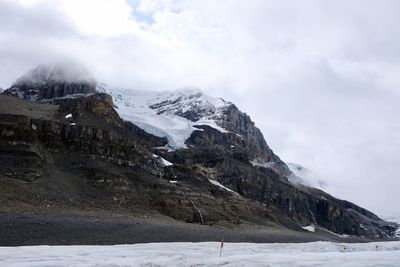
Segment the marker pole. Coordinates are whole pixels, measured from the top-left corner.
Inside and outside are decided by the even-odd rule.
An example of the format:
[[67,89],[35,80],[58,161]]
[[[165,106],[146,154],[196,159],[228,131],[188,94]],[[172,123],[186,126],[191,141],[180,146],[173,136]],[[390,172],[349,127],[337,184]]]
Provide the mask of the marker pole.
[[222,238],[220,246],[220,253],[219,257],[221,257],[222,253],[222,249],[224,245],[224,241]]

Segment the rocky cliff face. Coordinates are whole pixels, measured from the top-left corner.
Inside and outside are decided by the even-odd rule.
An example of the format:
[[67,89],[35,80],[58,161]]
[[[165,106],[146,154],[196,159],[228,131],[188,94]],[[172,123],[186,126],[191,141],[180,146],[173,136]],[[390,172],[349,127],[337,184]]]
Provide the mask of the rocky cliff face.
[[[287,178],[291,173],[285,164],[270,149],[261,133],[248,116],[231,103],[207,96],[197,90],[187,90],[164,93],[150,93],[140,92],[130,96],[119,92],[93,93],[93,87],[82,96],[68,97],[70,91],[62,91],[62,98],[49,75],[41,75],[40,82],[30,83],[24,79],[24,87],[13,85],[5,94],[19,96],[15,97],[0,95],[0,180],[4,186],[0,188],[1,195],[5,197],[1,205],[33,208],[55,207],[84,209],[123,210],[136,213],[154,211],[183,221],[207,224],[226,222],[237,224],[248,222],[260,225],[278,225],[301,231],[304,226],[313,225],[322,231],[328,230],[337,234],[365,236],[369,238],[388,238],[394,234],[397,226],[382,220],[370,212],[351,203],[337,199],[318,189],[291,183]],[[73,86],[80,83],[64,79],[63,83]],[[23,100],[18,98],[37,100],[46,103],[39,103]],[[63,80],[58,72],[57,80]],[[31,92],[37,93],[33,98]]]

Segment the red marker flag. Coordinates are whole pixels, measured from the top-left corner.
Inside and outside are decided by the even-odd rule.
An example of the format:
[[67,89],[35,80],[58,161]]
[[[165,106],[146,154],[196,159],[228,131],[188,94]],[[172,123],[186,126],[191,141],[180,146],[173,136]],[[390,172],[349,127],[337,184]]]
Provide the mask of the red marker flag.
[[220,245],[220,253],[219,257],[221,257],[222,251],[222,249],[224,245],[224,241],[222,238]]

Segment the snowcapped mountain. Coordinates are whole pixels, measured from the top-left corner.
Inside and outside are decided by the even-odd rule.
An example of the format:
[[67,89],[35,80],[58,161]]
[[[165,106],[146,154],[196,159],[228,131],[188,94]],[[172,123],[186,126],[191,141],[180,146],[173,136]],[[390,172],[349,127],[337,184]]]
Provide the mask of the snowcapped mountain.
[[223,116],[223,111],[232,104],[221,99],[209,96],[205,94],[198,88],[192,87],[188,87],[172,91],[162,92],[131,90],[108,87],[101,83],[96,90],[103,91],[111,95],[117,111],[122,118],[135,124],[147,132],[160,137],[167,137],[169,149],[186,148],[185,142],[191,135],[193,131],[201,131],[202,129],[195,127],[201,125],[207,125],[221,132],[226,132],[226,130],[218,125]]
[[77,64],[58,63],[49,65],[40,65],[24,74],[5,93],[25,99],[44,102],[65,97],[78,97],[92,94],[96,92],[103,92],[111,95],[117,112],[122,118],[135,124],[147,132],[159,137],[166,137],[168,141],[168,149],[186,148],[185,142],[195,130],[202,131],[195,126],[207,125],[221,132],[227,131],[217,124],[223,115],[222,111],[232,104],[221,99],[206,95],[197,87],[187,87],[168,92],[145,91],[117,88],[101,83],[97,83],[88,70]]
[[[197,88],[189,87],[176,90],[159,92],[122,89],[98,83],[82,69],[59,65],[50,67],[40,66],[24,75],[0,96],[4,107],[2,126],[9,130],[1,131],[0,142],[8,151],[1,164],[0,173],[23,181],[40,180],[44,184],[36,184],[46,197],[52,185],[58,190],[65,183],[71,183],[59,197],[58,203],[63,203],[72,196],[79,196],[76,203],[95,203],[103,201],[109,210],[113,210],[114,201],[129,208],[137,205],[145,210],[149,209],[182,221],[202,223],[219,221],[263,223],[272,220],[278,224],[302,231],[308,226],[317,225],[330,231],[341,234],[386,238],[392,236],[397,226],[383,221],[370,212],[351,203],[337,199],[321,191],[294,185],[300,184],[323,189],[325,185],[310,170],[295,164],[290,164],[291,170],[269,147],[263,135],[248,115],[240,110],[232,103],[205,94]],[[27,203],[34,202],[30,188],[26,190]],[[27,168],[15,167],[15,162],[26,162]],[[22,136],[26,145],[15,148]],[[8,194],[10,188],[0,188]],[[16,109],[13,114],[9,114],[11,108]],[[8,101],[19,104],[8,105]]]
[[[206,95],[197,87],[187,87],[171,91],[153,92],[118,88],[97,82],[89,72],[84,67],[67,64],[54,64],[52,65],[41,65],[23,75],[8,89],[4,93],[8,95],[16,96],[25,99],[43,102],[53,102],[60,99],[87,96],[100,92],[111,95],[116,110],[120,117],[127,121],[131,122],[145,131],[157,137],[165,137],[168,141],[167,147],[170,151],[187,147],[188,138],[193,137],[190,145],[211,147],[220,146],[222,140],[224,148],[237,153],[245,153],[249,160],[264,168],[271,168],[286,175],[290,173],[288,167],[273,152],[267,144],[261,132],[247,114],[243,113],[233,104],[222,99]],[[208,127],[226,135],[214,136],[205,136],[193,135],[194,132],[206,131],[211,133],[203,127]],[[204,138],[208,139],[206,143],[198,141]]]

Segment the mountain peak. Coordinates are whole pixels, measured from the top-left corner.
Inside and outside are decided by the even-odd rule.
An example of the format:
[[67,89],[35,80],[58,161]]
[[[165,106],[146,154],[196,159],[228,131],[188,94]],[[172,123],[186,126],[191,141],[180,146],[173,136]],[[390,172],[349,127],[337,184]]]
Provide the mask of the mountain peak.
[[35,68],[30,70],[22,76],[18,78],[14,85],[18,85],[28,83],[34,84],[41,85],[51,82],[84,83],[96,83],[94,76],[82,65],[75,63],[71,63],[59,62],[57,63],[47,64],[43,64],[39,65]]
[[173,93],[172,92],[177,94],[186,95],[203,95],[204,93],[201,88],[197,86],[189,85],[190,86],[186,86],[178,88],[169,92]]
[[38,101],[47,100],[63,97],[71,97],[74,95],[78,95],[94,93],[96,92],[96,85],[97,83],[90,72],[84,67],[76,63],[72,63],[57,63],[42,65],[40,65],[24,74],[8,89],[4,91],[5,94],[15,96],[26,99]]
[[160,92],[148,102],[150,108],[156,110],[158,114],[175,114],[194,122],[199,120],[201,117],[214,115],[218,110],[231,104],[220,98],[210,96],[202,92],[200,88],[194,87],[186,87],[170,91]]

